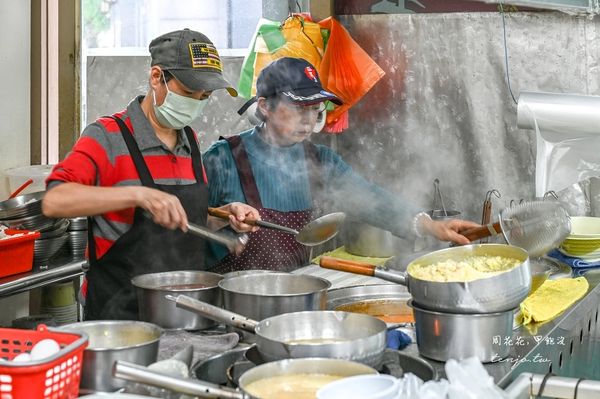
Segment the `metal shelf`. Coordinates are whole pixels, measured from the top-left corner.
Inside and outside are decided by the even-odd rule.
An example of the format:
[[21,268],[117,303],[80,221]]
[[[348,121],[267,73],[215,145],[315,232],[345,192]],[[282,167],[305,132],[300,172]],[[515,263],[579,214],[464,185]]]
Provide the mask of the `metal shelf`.
[[50,264],[47,269],[35,268],[30,272],[20,274],[3,278],[0,279],[0,297],[5,297],[57,282],[73,279],[84,274],[88,267],[88,260],[76,260],[61,258]]

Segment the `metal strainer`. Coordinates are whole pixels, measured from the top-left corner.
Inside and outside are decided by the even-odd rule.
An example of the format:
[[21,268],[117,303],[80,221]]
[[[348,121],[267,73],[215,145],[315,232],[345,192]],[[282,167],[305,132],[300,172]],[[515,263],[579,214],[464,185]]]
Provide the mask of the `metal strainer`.
[[473,241],[493,235],[502,234],[508,244],[523,248],[533,257],[541,256],[559,245],[569,235],[571,227],[569,215],[560,203],[553,201],[528,201],[503,209],[500,213],[499,222],[461,232],[464,236]]

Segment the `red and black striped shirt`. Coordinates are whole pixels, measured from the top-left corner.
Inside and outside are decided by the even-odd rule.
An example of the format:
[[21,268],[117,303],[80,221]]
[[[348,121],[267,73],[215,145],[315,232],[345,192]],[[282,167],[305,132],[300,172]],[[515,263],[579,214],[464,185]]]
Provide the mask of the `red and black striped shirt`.
[[[69,182],[106,187],[129,186],[141,186],[141,182],[118,125],[112,118],[103,117],[86,127],[72,150],[63,161],[57,164],[47,180],[47,189],[64,182]],[[178,131],[178,142],[173,152],[159,140],[141,108],[142,95],[131,101],[125,110],[113,115],[122,119],[131,130],[152,176],[158,185],[183,185],[196,183],[192,166],[190,145],[183,131]],[[93,229],[98,259],[105,254],[115,241],[130,228],[133,222],[134,208],[130,208],[93,217],[94,223]],[[204,182],[208,181],[203,167]]]

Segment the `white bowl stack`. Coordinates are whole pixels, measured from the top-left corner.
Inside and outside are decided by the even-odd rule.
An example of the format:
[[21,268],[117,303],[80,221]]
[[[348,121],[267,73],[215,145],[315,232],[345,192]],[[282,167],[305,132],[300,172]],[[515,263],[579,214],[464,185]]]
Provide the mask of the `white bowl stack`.
[[563,242],[558,250],[568,256],[580,258],[588,262],[600,261],[600,217],[575,216],[571,218],[571,232]]

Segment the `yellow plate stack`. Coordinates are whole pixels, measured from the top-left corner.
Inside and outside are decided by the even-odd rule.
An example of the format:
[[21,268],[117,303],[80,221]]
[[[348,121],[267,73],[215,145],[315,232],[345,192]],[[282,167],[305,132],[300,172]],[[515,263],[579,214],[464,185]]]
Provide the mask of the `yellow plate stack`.
[[596,261],[600,260],[600,217],[575,216],[577,217],[571,217],[571,232],[568,237],[564,240],[559,249],[564,254],[568,256],[577,257],[589,261]]

